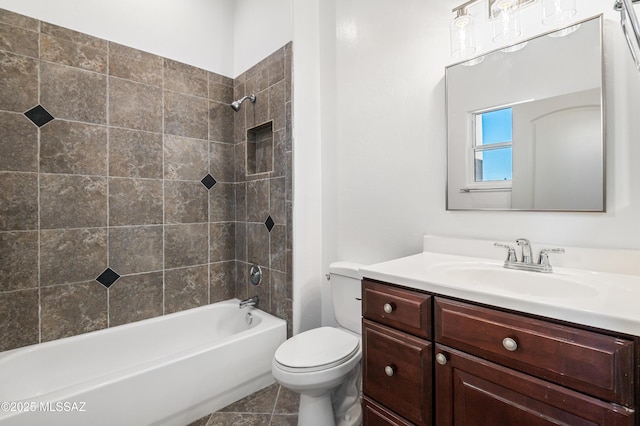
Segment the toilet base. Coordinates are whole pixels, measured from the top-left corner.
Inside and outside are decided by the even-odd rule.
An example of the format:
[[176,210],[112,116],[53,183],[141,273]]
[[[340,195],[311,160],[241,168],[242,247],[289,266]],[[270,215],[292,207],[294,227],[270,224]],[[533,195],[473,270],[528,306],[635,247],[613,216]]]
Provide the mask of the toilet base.
[[298,426],[335,426],[335,422],[330,392],[325,392],[317,395],[301,394],[300,399],[298,419]]

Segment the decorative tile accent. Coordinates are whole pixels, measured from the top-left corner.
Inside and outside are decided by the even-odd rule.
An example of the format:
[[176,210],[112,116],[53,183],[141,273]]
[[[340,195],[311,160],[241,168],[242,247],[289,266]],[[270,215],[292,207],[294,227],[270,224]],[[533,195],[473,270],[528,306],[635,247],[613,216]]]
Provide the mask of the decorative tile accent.
[[109,268],[107,268],[103,273],[99,275],[96,279],[99,283],[108,288],[117,281],[120,277],[120,275],[116,272]]
[[271,232],[275,224],[271,216],[268,216],[266,220],[265,221],[265,225],[267,228],[269,232]]
[[35,106],[35,107],[24,113],[36,126],[41,127],[43,126],[52,120],[54,120],[54,118],[45,108],[40,105]]
[[207,174],[201,181],[204,186],[208,189],[210,190],[217,182],[216,181],[210,174]]

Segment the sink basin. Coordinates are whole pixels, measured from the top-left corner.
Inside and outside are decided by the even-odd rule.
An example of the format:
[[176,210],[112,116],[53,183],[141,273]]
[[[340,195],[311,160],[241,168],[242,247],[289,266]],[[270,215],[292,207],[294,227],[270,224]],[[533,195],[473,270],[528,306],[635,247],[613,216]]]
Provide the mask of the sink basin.
[[593,297],[599,294],[598,288],[586,278],[563,273],[551,273],[547,274],[536,272],[522,271],[506,269],[499,265],[470,262],[436,264],[430,267],[430,270],[446,283],[466,285],[477,288],[504,293],[546,298],[578,298]]

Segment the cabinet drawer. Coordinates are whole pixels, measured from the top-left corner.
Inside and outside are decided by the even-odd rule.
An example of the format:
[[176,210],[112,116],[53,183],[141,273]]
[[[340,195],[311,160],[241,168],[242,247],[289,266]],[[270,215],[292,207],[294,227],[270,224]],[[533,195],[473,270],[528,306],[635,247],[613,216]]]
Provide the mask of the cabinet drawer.
[[413,425],[387,409],[379,405],[367,397],[363,397],[363,422],[364,426],[411,426]]
[[410,421],[418,425],[431,425],[432,388],[432,347],[431,343],[410,335],[374,323],[365,319],[363,323],[363,391],[369,397]]
[[635,413],[616,404],[606,402],[528,375],[438,344],[435,344],[435,351],[440,362],[435,366],[436,406],[435,421],[438,426],[453,426],[457,425],[472,426],[498,425],[547,426],[551,425],[594,426],[633,426],[635,422]]
[[374,282],[364,279],[363,284],[363,317],[390,326],[427,339],[431,339],[431,296],[426,294],[397,288]]
[[634,408],[633,382],[633,342],[593,332],[450,300],[437,297],[435,301],[434,340],[446,345],[585,393],[606,400]]

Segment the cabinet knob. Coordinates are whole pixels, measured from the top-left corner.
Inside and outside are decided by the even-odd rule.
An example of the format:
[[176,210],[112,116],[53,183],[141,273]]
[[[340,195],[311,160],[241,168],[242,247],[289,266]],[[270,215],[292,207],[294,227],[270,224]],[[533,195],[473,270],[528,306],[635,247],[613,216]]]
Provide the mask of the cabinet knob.
[[517,350],[518,346],[517,342],[512,338],[504,338],[502,342],[504,348],[507,350],[512,352]]
[[438,353],[435,358],[437,363],[441,365],[446,365],[448,361],[446,355],[445,355],[442,353]]
[[390,377],[394,375],[395,373],[395,367],[388,365],[386,365],[384,371],[385,369],[385,374]]
[[392,313],[394,310],[394,309],[393,305],[389,303],[385,303],[383,307],[384,312],[388,314]]

